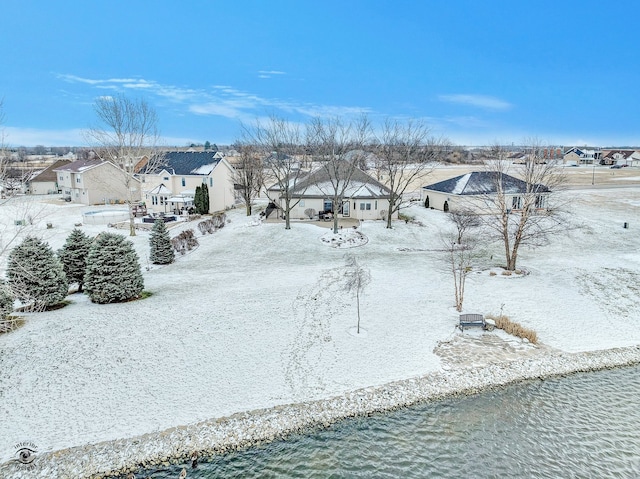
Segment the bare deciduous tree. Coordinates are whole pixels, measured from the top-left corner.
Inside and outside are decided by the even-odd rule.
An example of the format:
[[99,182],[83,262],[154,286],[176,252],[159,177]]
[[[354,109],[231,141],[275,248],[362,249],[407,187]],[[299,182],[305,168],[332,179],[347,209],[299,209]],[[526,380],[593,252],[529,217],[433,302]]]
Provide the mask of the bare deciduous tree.
[[454,225],[457,231],[457,244],[461,245],[466,234],[470,229],[478,227],[482,224],[479,215],[472,209],[463,207],[449,213],[448,218]]
[[392,217],[400,209],[403,196],[410,186],[414,186],[431,172],[434,163],[442,154],[449,142],[442,138],[435,138],[430,135],[430,129],[423,123],[419,121],[402,121],[386,119],[374,143],[375,161],[378,178],[391,190],[386,220],[388,228],[392,228]]
[[267,191],[271,201],[282,206],[285,222],[285,229],[291,229],[290,212],[298,204],[299,200],[294,198],[294,192],[298,192],[301,181],[307,174],[301,167],[301,161],[296,157],[300,153],[301,137],[299,126],[284,119],[272,116],[266,122],[256,121],[252,126],[243,126],[245,142],[252,144],[263,159],[264,165],[269,174],[264,181],[273,181],[275,184],[271,191]]
[[443,237],[442,240],[446,254],[446,261],[448,268],[452,275],[455,291],[455,306],[457,311],[461,312],[463,308],[464,297],[466,281],[467,277],[472,270],[473,263],[477,256],[476,249],[477,242],[467,239],[463,244],[459,244],[456,237]]
[[345,256],[346,270],[345,274],[347,290],[355,292],[357,305],[357,334],[360,334],[360,297],[364,290],[371,280],[371,275],[369,269],[361,265],[357,260],[354,255],[349,254]]
[[[560,194],[565,183],[565,177],[561,168],[554,163],[545,161],[542,154],[543,148],[537,139],[527,140],[526,154],[524,164],[513,165],[507,158],[507,151],[499,145],[493,145],[491,159],[486,166],[492,176],[496,193],[484,195],[480,205],[484,225],[504,247],[507,270],[515,270],[520,247],[524,245],[539,246],[546,244],[552,235],[565,231],[567,226],[563,223],[563,204]],[[508,185],[508,177],[512,175],[523,182],[515,196]]]
[[122,95],[99,97],[95,102],[94,109],[97,118],[98,124],[85,132],[86,138],[97,146],[96,152],[102,160],[108,161],[119,167],[122,172],[119,181],[127,191],[127,196],[125,200],[129,208],[130,228],[130,235],[135,236],[134,212],[133,207],[141,198],[140,184],[134,175],[144,168],[148,171],[152,171],[162,163],[162,156],[157,149],[159,142],[158,119],[155,109],[144,99],[133,100]]
[[314,174],[315,178],[314,185],[332,202],[333,210],[333,232],[338,233],[338,214],[342,211],[345,200],[349,198],[349,192],[353,189],[352,182],[353,176],[366,153],[365,149],[370,135],[370,125],[366,116],[359,119],[346,123],[339,119],[333,119],[327,120],[316,118],[308,125],[307,134],[307,147],[316,162],[320,165]]
[[252,211],[252,201],[259,195],[260,191],[264,184],[264,168],[260,152],[254,143],[238,141],[233,147],[240,153],[240,161],[234,165],[233,181],[245,204],[246,208],[246,215],[251,217]]

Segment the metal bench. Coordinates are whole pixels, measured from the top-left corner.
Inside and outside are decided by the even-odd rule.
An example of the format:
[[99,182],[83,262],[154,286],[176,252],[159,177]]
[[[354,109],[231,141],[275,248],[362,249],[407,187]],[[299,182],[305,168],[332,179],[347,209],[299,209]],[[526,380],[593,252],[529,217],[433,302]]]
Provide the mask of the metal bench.
[[465,327],[482,327],[482,329],[486,329],[486,323],[483,314],[460,314],[459,319],[459,324],[458,326],[463,332]]

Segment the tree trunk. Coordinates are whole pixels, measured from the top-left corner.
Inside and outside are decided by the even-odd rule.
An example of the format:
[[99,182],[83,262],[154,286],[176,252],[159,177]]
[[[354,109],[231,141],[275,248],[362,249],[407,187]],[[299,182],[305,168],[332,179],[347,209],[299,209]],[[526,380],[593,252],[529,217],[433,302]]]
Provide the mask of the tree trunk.
[[135,227],[135,218],[131,209],[131,206],[130,208],[129,217],[130,215],[129,222],[130,232],[130,236],[136,236]]
[[359,295],[359,285],[356,290],[357,306],[357,318],[358,316],[357,325],[357,334],[361,333],[360,332],[360,314]]
[[251,216],[252,212],[252,208],[250,202],[249,202],[247,203],[246,204],[246,216]]

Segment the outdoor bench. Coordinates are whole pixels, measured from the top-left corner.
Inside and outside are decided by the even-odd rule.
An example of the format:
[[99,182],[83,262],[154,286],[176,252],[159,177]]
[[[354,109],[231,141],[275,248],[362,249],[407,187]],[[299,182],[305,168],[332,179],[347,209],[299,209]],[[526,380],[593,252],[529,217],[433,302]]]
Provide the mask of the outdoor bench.
[[465,327],[471,327],[478,326],[482,328],[482,329],[486,329],[486,323],[483,314],[466,314],[460,314],[459,319],[459,327],[463,332]]

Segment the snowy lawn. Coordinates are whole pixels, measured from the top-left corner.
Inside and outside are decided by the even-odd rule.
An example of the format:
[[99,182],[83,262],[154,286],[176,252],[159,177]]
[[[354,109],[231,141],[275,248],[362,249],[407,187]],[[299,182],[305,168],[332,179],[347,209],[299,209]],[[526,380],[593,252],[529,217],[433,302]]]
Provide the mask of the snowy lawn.
[[[148,231],[132,238],[140,257],[147,290],[151,298],[122,304],[96,305],[80,294],[69,295],[70,306],[45,313],[25,314],[26,325],[0,339],[0,463],[13,456],[16,442],[31,440],[42,452],[111,439],[128,437],[252,409],[331,396],[353,389],[421,375],[443,368],[438,353],[459,340],[452,280],[442,260],[440,232],[451,228],[444,213],[414,205],[407,212],[424,225],[397,221],[393,230],[385,230],[383,221],[365,222],[359,232],[368,239],[359,246],[346,249],[326,245],[327,230],[311,224],[295,223],[288,232],[282,224],[260,224],[239,209],[229,212],[230,223],[213,235],[201,236],[196,223],[176,225],[170,236],[189,226],[195,230],[201,246],[167,266],[147,268]],[[572,224],[581,226],[543,248],[522,250],[518,262],[528,275],[489,274],[504,262],[500,245],[493,245],[466,282],[465,312],[488,314],[502,311],[513,320],[536,331],[542,347],[574,352],[640,344],[640,187],[567,192],[575,197]],[[100,208],[57,203],[47,204],[32,228],[57,251],[83,212]],[[355,335],[356,309],[355,296],[344,289],[344,253],[352,254],[371,271],[372,280],[361,299],[361,326],[367,334]],[[103,226],[81,226],[90,236],[107,229]],[[10,232],[17,212],[1,216]],[[528,348],[511,347],[515,354]]]

